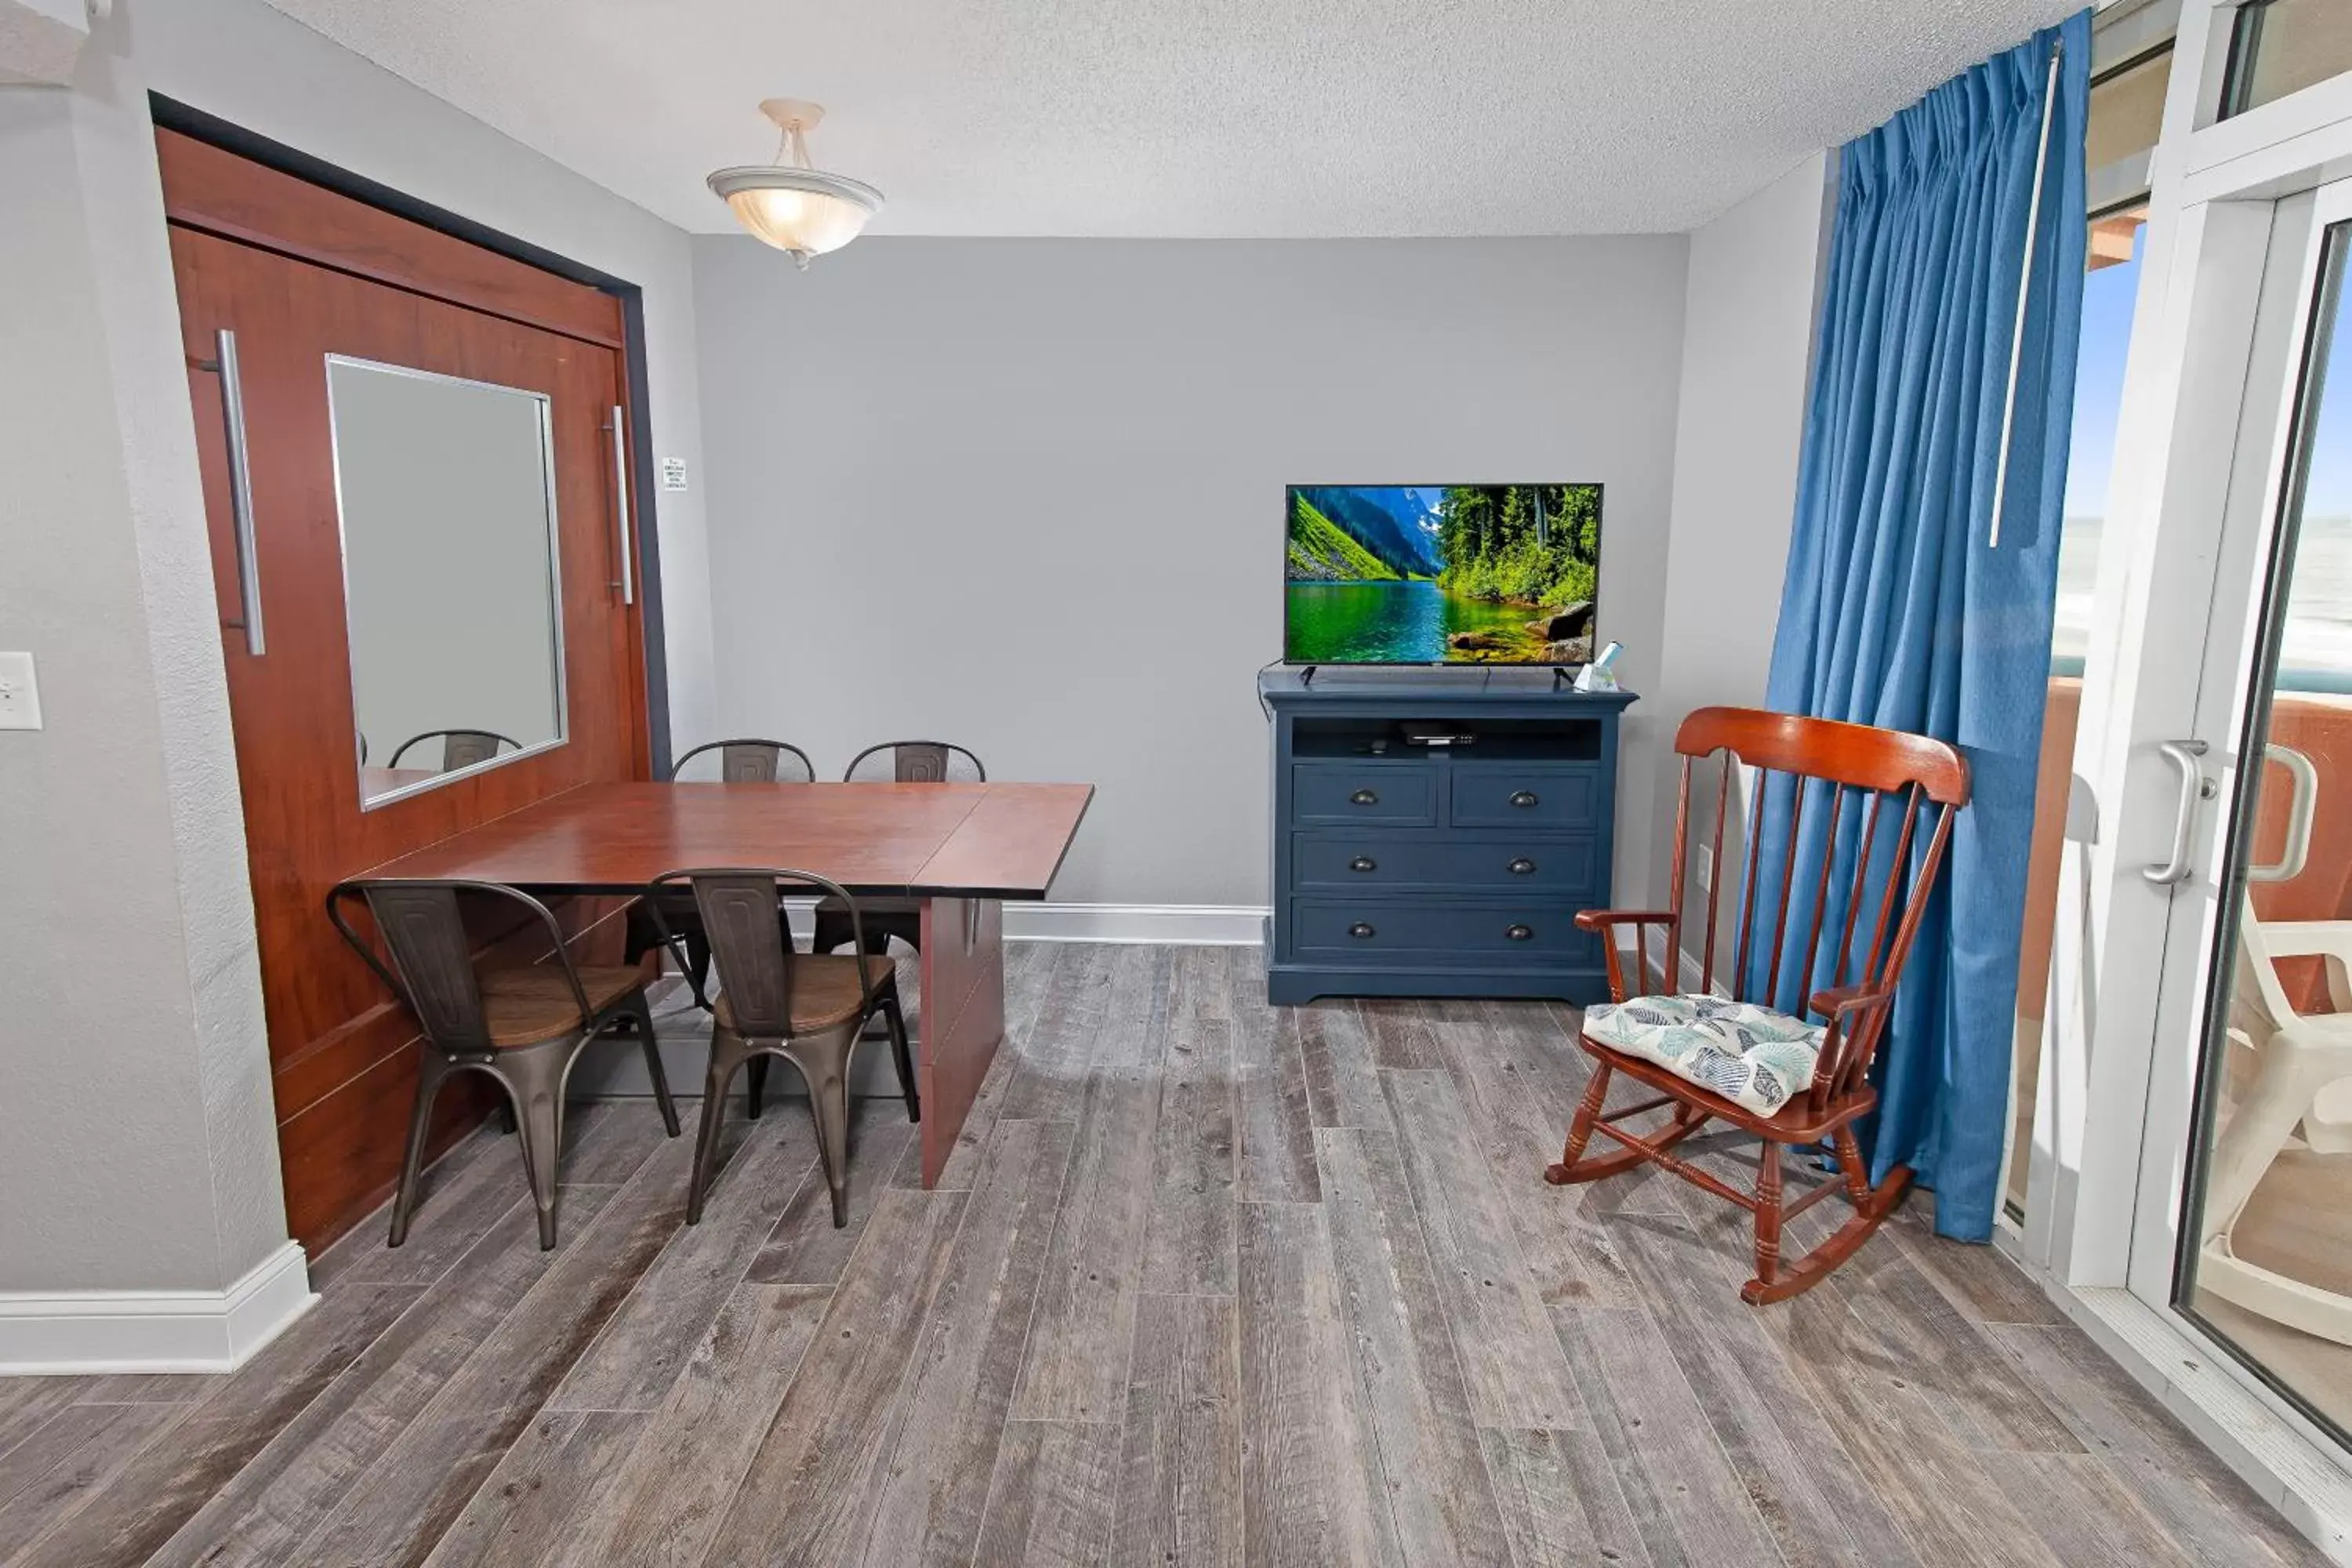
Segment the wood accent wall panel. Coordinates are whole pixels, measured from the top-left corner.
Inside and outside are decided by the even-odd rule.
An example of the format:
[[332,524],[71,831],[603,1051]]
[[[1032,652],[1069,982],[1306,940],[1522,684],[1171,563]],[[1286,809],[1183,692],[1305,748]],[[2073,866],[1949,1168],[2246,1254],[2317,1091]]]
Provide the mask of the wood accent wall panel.
[[168,221],[176,226],[219,236],[442,300],[618,350],[625,342],[622,309],[614,297],[347,197],[179,132],[156,132]]
[[[641,621],[621,600],[610,420],[626,395],[615,300],[169,132],[159,133],[244,802],[289,1227],[313,1251],[379,1203],[394,1182],[415,1082],[414,1026],[343,943],[321,911],[328,889],[355,872],[585,783],[644,778],[648,765]],[[341,544],[323,360],[331,353],[541,392],[551,397],[567,695],[568,743],[370,812],[360,810]],[[240,630],[228,480],[214,336],[222,326],[237,333],[268,652],[250,656]],[[599,947],[618,944],[615,902],[583,900],[558,913]],[[491,1100],[469,1082],[443,1111],[442,1142],[478,1121]]]

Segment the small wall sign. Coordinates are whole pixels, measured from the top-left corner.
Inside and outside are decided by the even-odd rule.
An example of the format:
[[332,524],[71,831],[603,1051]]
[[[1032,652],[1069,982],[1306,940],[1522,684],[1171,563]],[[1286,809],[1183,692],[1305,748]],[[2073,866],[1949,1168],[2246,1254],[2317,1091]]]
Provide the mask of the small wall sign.
[[684,458],[664,457],[659,462],[661,488],[667,491],[684,491],[689,489],[688,465]]

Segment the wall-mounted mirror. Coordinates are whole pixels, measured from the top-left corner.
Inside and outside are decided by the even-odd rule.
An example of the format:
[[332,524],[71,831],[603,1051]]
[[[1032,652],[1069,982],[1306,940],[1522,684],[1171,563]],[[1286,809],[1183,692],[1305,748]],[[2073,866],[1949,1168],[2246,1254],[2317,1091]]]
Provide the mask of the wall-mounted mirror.
[[332,355],[327,363],[356,727],[353,745],[364,808],[562,742],[566,722],[550,400],[538,393]]

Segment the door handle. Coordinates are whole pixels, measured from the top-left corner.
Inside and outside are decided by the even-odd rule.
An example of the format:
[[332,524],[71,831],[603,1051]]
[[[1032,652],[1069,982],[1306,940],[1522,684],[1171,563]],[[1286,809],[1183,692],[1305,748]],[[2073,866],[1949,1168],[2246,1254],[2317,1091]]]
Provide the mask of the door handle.
[[1368,856],[1357,856],[1350,862],[1350,870],[1360,873],[1370,873],[1377,869],[1376,860]]
[[2273,743],[2264,745],[2266,758],[2286,767],[2294,786],[2290,799],[2286,841],[2280,861],[2273,865],[2249,867],[2246,875],[2249,881],[2277,882],[2291,880],[2302,874],[2307,863],[2314,824],[2317,784],[2316,770],[2308,757],[2294,749]]
[[1361,805],[1370,805],[1378,804],[1378,795],[1374,790],[1368,788],[1361,788],[1353,792],[1349,798],[1351,804]]
[[2199,761],[2210,748],[2200,739],[2162,742],[2158,749],[2179,772],[2180,791],[2171,856],[2165,864],[2142,868],[2142,876],[2152,884],[2164,887],[2178,886],[2190,875],[2190,857],[2197,801],[2210,794],[2210,784],[2204,777]]
[[1531,939],[1534,933],[1529,926],[1523,924],[1513,924],[1507,928],[1506,934],[1507,939],[1516,942],[1524,942]]
[[248,655],[258,658],[266,653],[264,617],[258,581],[257,536],[247,430],[235,331],[226,327],[215,331],[215,359],[197,363],[219,375],[232,513],[233,551],[238,583],[241,620],[234,625],[244,631]]
[[1511,795],[1508,801],[1512,806],[1524,808],[1536,806],[1538,803],[1538,796],[1531,791],[1521,790]]
[[634,604],[634,580],[631,545],[629,468],[623,406],[614,404],[609,427],[612,436],[616,527],[616,558],[619,575],[610,585],[619,589],[624,605]]
[[1531,875],[1537,868],[1536,864],[1531,859],[1522,857],[1511,860],[1507,866],[1507,870],[1514,875]]

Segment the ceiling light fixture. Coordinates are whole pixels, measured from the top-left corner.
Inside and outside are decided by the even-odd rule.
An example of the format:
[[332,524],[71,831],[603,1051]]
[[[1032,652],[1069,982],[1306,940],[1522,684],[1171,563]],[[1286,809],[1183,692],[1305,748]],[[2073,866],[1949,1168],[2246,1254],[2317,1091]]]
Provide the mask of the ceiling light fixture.
[[803,270],[812,257],[835,250],[856,237],[883,202],[881,192],[862,182],[812,167],[804,135],[824,118],[823,107],[801,100],[773,99],[761,101],[761,110],[782,132],[775,162],[770,164],[719,169],[707,178],[710,190],[725,200],[744,229],[765,243],[788,252]]

